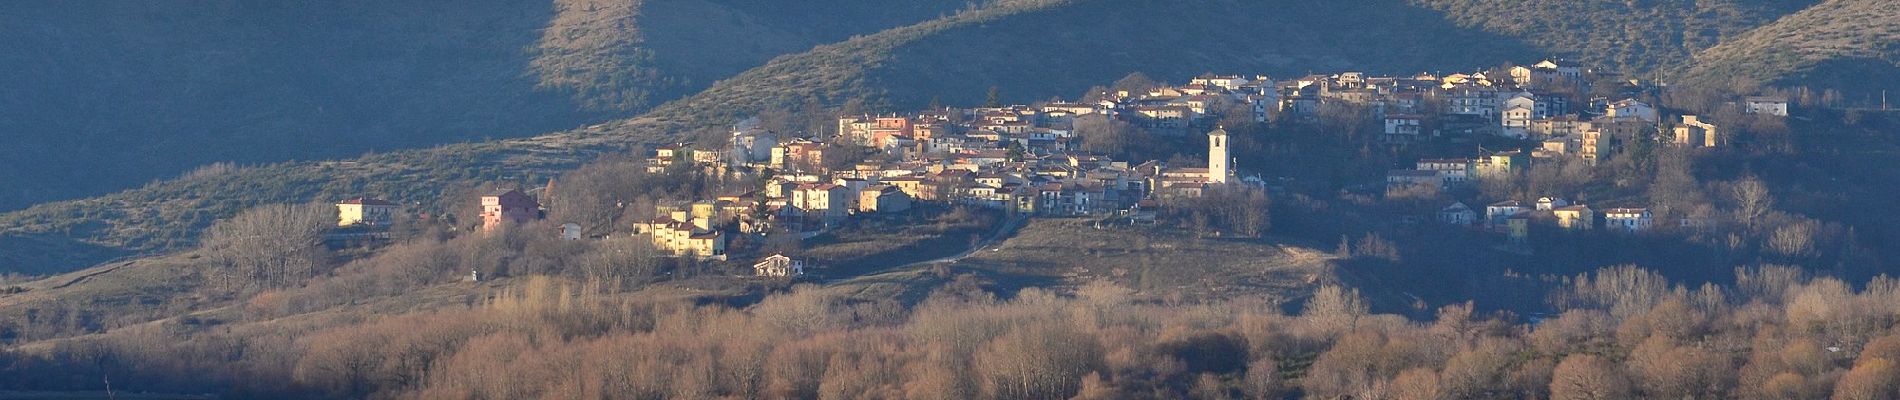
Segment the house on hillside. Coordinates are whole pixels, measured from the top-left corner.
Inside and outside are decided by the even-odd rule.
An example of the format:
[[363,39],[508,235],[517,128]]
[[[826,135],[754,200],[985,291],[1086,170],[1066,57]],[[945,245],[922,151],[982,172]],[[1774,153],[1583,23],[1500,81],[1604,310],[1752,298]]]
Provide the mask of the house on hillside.
[[1749,96],[1744,99],[1744,109],[1746,113],[1751,114],[1771,115],[1775,116],[1784,117],[1788,116],[1789,104],[1787,97],[1779,96]]
[[338,211],[338,226],[364,225],[369,226],[385,226],[393,222],[393,216],[398,205],[394,203],[378,199],[360,197],[353,199],[345,200],[336,204]]
[[674,205],[656,205],[656,212],[660,217],[648,222],[638,223],[634,226],[634,235],[650,234],[653,246],[676,256],[723,260],[726,255],[727,238],[717,227],[720,217],[716,204],[709,202],[698,202],[684,208]]
[[1415,162],[1416,169],[1422,171],[1435,171],[1446,185],[1469,181],[1473,173],[1473,163],[1471,159],[1457,158],[1447,158],[1445,159],[1422,159]]
[[779,254],[775,254],[761,260],[753,265],[756,277],[777,277],[782,278],[799,276],[805,274],[805,266],[802,261]]
[[1460,226],[1471,226],[1476,222],[1477,216],[1476,212],[1462,202],[1454,202],[1454,203],[1442,209],[1437,212],[1437,220],[1442,223]]
[[533,198],[516,189],[504,189],[491,192],[481,198],[483,226],[483,231],[492,231],[506,224],[515,223],[524,223],[540,218],[540,204]]
[[1521,201],[1515,200],[1507,200],[1494,203],[1487,206],[1485,216],[1488,223],[1494,226],[1500,226],[1504,224],[1507,218],[1521,213],[1525,211]]
[[1572,204],[1568,201],[1562,198],[1548,197],[1541,197],[1535,204],[1535,210],[1540,211],[1552,211],[1559,208],[1571,205]]
[[1400,144],[1421,142],[1425,136],[1425,132],[1423,124],[1424,120],[1421,116],[1409,114],[1393,114],[1385,117],[1382,140],[1387,143]]
[[1473,165],[1473,172],[1480,177],[1495,177],[1511,175],[1517,173],[1519,167],[1525,160],[1526,154],[1522,151],[1510,151],[1493,153],[1476,159]]
[[759,127],[758,119],[754,117],[734,126],[729,140],[728,161],[730,165],[742,167],[749,167],[757,163],[762,163],[770,161],[773,148],[777,147],[779,142],[777,134]]
[[1440,187],[1444,186],[1444,178],[1440,178],[1438,171],[1420,170],[1397,169],[1389,170],[1386,177],[1387,189],[1388,194],[1400,192],[1423,186]]
[[1549,87],[1558,82],[1567,82],[1571,85],[1580,84],[1583,70],[1580,66],[1570,63],[1551,60],[1547,59],[1530,66],[1514,66],[1508,71],[1513,81],[1522,87]]
[[1612,208],[1604,212],[1606,228],[1631,232],[1638,232],[1647,230],[1653,225],[1653,216],[1647,208]]
[[866,213],[884,213],[901,212],[907,210],[911,207],[912,198],[904,191],[895,185],[879,184],[865,187],[859,194],[858,211]]
[[655,174],[663,173],[678,160],[689,160],[693,151],[683,144],[672,144],[658,147],[654,149],[652,155],[647,160],[646,170],[648,173]]
[[1682,115],[1680,124],[1671,127],[1671,142],[1676,145],[1694,147],[1716,147],[1725,141],[1719,136],[1715,125],[1703,121],[1694,115]]
[[788,204],[791,209],[809,218],[821,219],[829,221],[843,218],[849,210],[849,205],[852,200],[847,187],[841,185],[825,183],[823,184],[802,184],[792,191],[790,200]]
[[1606,117],[1618,121],[1638,120],[1653,123],[1660,121],[1658,110],[1646,103],[1633,99],[1625,99],[1607,105]]
[[1575,230],[1590,230],[1594,224],[1594,214],[1588,206],[1584,205],[1571,205],[1556,208],[1550,212],[1557,220],[1558,227]]

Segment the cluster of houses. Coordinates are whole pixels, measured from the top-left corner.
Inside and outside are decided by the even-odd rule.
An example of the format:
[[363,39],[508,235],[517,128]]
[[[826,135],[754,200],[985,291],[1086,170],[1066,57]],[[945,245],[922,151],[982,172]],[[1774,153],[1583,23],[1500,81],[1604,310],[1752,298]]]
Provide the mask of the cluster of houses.
[[[1488,76],[1485,72],[1442,75],[1425,73],[1407,77],[1370,77],[1357,72],[1307,76],[1270,85],[1275,90],[1261,97],[1275,102],[1282,118],[1318,119],[1322,105],[1343,105],[1365,110],[1381,125],[1381,141],[1393,144],[1415,143],[1441,137],[1460,139],[1488,135],[1542,141],[1528,155],[1535,158],[1575,157],[1594,162],[1611,156],[1631,141],[1647,138],[1683,146],[1720,147],[1730,140],[1708,120],[1694,115],[1679,115],[1667,119],[1657,107],[1636,99],[1582,98],[1579,93],[1590,93],[1589,83],[1594,72],[1570,63],[1548,60],[1531,65],[1511,67],[1505,76]],[[1789,103],[1785,97],[1749,96],[1737,104],[1747,113],[1786,117]]]
[[[482,207],[480,214],[482,231],[492,231],[510,224],[517,224],[540,219],[545,215],[545,210],[540,202],[518,189],[497,189],[480,196],[479,201]],[[374,198],[360,197],[336,202],[338,227],[386,228],[396,222],[396,216],[400,206],[396,203]]]
[[[904,212],[920,202],[986,207],[1028,216],[1076,216],[1139,212],[1141,207],[1154,207],[1156,197],[1199,196],[1206,187],[1238,181],[1228,153],[1228,132],[1216,126],[1206,134],[1210,160],[1205,166],[1177,167],[1156,160],[1133,164],[1075,150],[1074,117],[1106,110],[1064,104],[940,110],[912,115],[848,116],[838,119],[838,135],[819,139],[781,137],[750,120],[734,126],[728,142],[706,147],[684,144],[656,148],[647,163],[652,173],[686,166],[715,174],[767,176],[756,189],[687,203],[658,205],[657,219],[634,226],[636,234],[652,236],[656,246],[684,257],[723,258],[727,234],[808,234],[857,216]],[[874,152],[871,161],[842,164],[846,150]]]
[[1539,224],[1569,230],[1593,230],[1600,225],[1605,229],[1631,233],[1647,231],[1653,227],[1653,215],[1647,208],[1612,208],[1599,212],[1583,204],[1574,204],[1561,198],[1543,197],[1530,204],[1517,200],[1500,201],[1486,206],[1481,213],[1461,202],[1456,202],[1438,211],[1436,217],[1439,222],[1453,225],[1484,228],[1505,234],[1513,243],[1523,243],[1529,239],[1531,226]]
[[[655,205],[654,219],[633,225],[631,231],[676,256],[724,260],[730,235],[811,234],[853,217],[903,212],[922,202],[979,206],[1030,216],[1149,215],[1160,199],[1197,196],[1211,186],[1235,183],[1260,184],[1256,178],[1240,179],[1233,168],[1227,131],[1213,122],[1225,118],[1317,120],[1328,107],[1344,107],[1383,122],[1380,141],[1400,146],[1445,137],[1460,141],[1486,134],[1543,141],[1539,147],[1486,153],[1475,158],[1419,159],[1414,169],[1389,171],[1387,190],[1403,190],[1421,185],[1449,186],[1484,177],[1516,173],[1535,158],[1575,157],[1592,162],[1614,155],[1623,144],[1643,137],[1684,146],[1718,147],[1728,140],[1714,124],[1695,115],[1680,115],[1666,122],[1658,108],[1634,99],[1581,98],[1594,72],[1570,63],[1547,60],[1531,65],[1514,67],[1497,77],[1483,73],[1378,77],[1352,72],[1275,81],[1265,76],[1205,75],[1179,86],[1095,94],[1090,101],[962,109],[948,108],[904,115],[848,115],[837,119],[835,134],[807,138],[763,129],[755,118],[735,125],[724,143],[679,144],[654,148],[645,166],[651,174],[692,168],[721,177],[758,177],[759,186],[709,199]],[[1083,118],[1117,119],[1161,135],[1205,135],[1208,152],[1206,165],[1172,165],[1159,161],[1130,162],[1078,150],[1077,121]],[[1532,223],[1541,220],[1570,230],[1597,227],[1598,215],[1587,206],[1545,197],[1529,208],[1516,201],[1499,202],[1479,211],[1458,202],[1438,212],[1438,219],[1448,224],[1490,227],[1523,241]],[[534,198],[518,190],[500,190],[481,197],[483,230],[540,218],[544,211]],[[338,204],[340,226],[388,225],[396,204],[371,199],[355,199]],[[1619,208],[1603,211],[1601,226],[1638,232],[1651,227],[1648,210]],[[775,254],[754,267],[761,276],[798,275],[804,270],[803,263]],[[1747,113],[1786,116],[1789,107],[1785,98],[1755,96],[1742,99]]]

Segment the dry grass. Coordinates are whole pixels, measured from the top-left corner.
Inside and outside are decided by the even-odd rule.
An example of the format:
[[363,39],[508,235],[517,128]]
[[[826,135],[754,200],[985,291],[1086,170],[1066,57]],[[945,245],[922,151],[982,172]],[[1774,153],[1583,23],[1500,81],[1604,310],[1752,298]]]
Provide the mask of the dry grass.
[[[1254,297],[1283,302],[1302,297],[1318,283],[1334,281],[1330,254],[1273,240],[1246,240],[1197,237],[1190,233],[1166,228],[1130,227],[1096,229],[1089,220],[1071,219],[1032,220],[1013,237],[948,265],[951,272],[978,274],[1006,292],[1028,287],[1052,287],[1065,292],[1095,280],[1107,280],[1139,290],[1139,295],[1155,299],[1198,301]],[[855,297],[916,299],[948,280],[932,271],[937,265],[918,265],[885,273],[868,275],[834,283],[832,289]]]

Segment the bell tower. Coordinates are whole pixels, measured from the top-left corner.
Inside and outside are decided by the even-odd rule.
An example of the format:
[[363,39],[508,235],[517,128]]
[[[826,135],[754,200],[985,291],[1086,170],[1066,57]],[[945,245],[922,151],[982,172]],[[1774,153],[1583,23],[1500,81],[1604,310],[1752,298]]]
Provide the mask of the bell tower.
[[1230,156],[1228,150],[1228,134],[1222,126],[1208,133],[1209,146],[1208,157],[1208,179],[1209,183],[1222,184],[1227,183],[1233,173],[1230,166]]

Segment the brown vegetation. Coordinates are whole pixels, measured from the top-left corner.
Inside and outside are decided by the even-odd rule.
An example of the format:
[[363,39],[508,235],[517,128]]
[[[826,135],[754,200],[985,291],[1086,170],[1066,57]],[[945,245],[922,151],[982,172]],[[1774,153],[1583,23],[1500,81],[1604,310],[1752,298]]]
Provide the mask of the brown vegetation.
[[214,330],[166,324],[120,330],[99,337],[62,341],[41,350],[0,354],[1,384],[35,389],[92,389],[108,373],[120,390],[215,391],[236,395],[403,398],[1130,398],[1272,398],[1286,396],[1376,398],[1520,398],[1611,399],[1636,397],[1753,398],[1889,398],[1900,394],[1893,358],[1900,355],[1900,334],[1895,325],[1900,283],[1882,276],[1858,292],[1831,278],[1807,278],[1781,266],[1738,270],[1739,286],[1690,289],[1672,285],[1641,269],[1619,268],[1576,278],[1576,286],[1557,293],[1565,313],[1525,326],[1507,315],[1475,316],[1467,304],[1444,307],[1434,322],[1368,313],[1355,290],[1321,287],[1299,314],[1284,314],[1273,304],[1243,300],[1180,304],[1155,303],[1149,295],[1103,283],[1087,285],[1073,296],[1026,288],[1005,302],[946,288],[910,309],[879,301],[846,298],[819,287],[798,287],[743,308],[659,300],[590,280],[544,277],[516,280],[471,306],[375,318],[345,318],[291,326],[271,319]]

